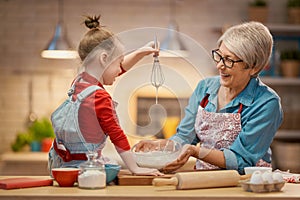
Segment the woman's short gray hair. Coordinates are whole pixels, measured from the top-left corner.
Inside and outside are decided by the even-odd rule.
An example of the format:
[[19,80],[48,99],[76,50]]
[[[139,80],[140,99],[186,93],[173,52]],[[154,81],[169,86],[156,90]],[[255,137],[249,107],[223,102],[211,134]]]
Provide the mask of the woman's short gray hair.
[[251,21],[253,22],[247,22],[231,27],[225,31],[223,35],[219,38],[218,43],[219,47],[223,43],[228,49],[230,51],[245,62],[249,67],[256,67],[260,69],[255,75],[256,76],[269,62],[272,52],[273,43],[273,39],[271,34],[268,28],[261,23]]

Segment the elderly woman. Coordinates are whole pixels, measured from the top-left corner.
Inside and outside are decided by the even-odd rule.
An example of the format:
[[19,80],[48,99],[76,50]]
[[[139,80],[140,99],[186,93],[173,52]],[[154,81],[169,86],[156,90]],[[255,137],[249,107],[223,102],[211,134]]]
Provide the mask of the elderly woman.
[[[261,71],[269,62],[272,50],[273,40],[268,28],[262,24],[257,22],[248,22],[228,28],[218,41],[218,48],[212,51],[212,57],[216,64],[219,74],[218,76],[201,80],[190,98],[189,103],[185,111],[185,116],[177,128],[177,133],[170,139],[178,142],[184,145],[182,152],[177,160],[167,165],[163,170],[169,172],[177,170],[187,162],[190,156],[197,158],[196,169],[232,169],[237,170],[240,174],[244,174],[244,168],[248,166],[271,166],[271,153],[270,146],[275,134],[282,122],[283,118],[279,95],[261,81],[258,76]],[[153,148],[155,143],[150,141],[141,141],[136,148],[141,151],[146,148]],[[199,145],[192,145],[196,142]]]

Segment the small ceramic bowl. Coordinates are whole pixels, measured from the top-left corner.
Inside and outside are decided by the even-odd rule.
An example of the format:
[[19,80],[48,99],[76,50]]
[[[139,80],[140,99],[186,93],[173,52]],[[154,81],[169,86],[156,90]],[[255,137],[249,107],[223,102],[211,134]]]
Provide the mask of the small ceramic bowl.
[[78,180],[78,176],[80,169],[76,168],[53,168],[52,170],[52,174],[54,178],[61,188],[62,187],[72,187],[77,180]]
[[272,168],[270,167],[246,167],[244,168],[245,174],[252,174],[256,171],[260,171],[262,173],[267,172],[265,171],[272,172]]
[[106,180],[106,182],[107,184],[113,181],[117,176],[121,168],[121,166],[120,165],[110,164],[105,164]]

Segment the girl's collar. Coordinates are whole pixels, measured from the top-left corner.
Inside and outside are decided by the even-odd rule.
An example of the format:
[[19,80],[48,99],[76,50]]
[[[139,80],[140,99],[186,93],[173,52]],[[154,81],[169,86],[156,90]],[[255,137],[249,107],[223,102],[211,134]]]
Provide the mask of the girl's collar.
[[99,87],[103,87],[103,86],[97,79],[86,72],[82,72],[81,75],[80,75],[83,80],[91,84],[101,86]]

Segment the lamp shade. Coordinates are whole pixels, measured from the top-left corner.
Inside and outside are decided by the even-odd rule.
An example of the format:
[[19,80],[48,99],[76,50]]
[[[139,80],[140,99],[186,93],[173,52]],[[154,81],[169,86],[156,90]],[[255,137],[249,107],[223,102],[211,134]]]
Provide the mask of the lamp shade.
[[160,57],[187,57],[188,55],[188,50],[182,40],[181,36],[179,32],[179,27],[175,20],[176,6],[176,0],[170,0],[170,19],[166,38],[163,40],[160,46],[162,51],[160,53]]
[[166,38],[161,42],[160,48],[162,51],[160,54],[161,57],[187,57],[188,50],[187,49],[183,41],[182,40],[180,35],[178,26],[175,20],[171,20],[169,24]]
[[53,37],[47,45],[45,49],[41,52],[41,56],[44,58],[57,59],[74,59],[78,57],[78,53],[75,51],[71,49],[71,45],[67,37],[66,32],[64,28],[64,26],[62,22],[59,22],[56,26],[55,32]]

